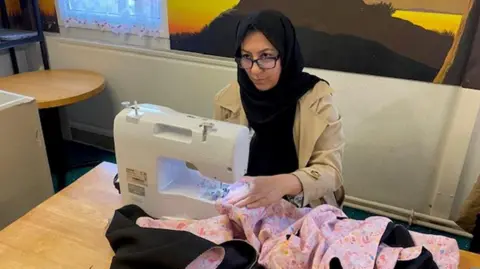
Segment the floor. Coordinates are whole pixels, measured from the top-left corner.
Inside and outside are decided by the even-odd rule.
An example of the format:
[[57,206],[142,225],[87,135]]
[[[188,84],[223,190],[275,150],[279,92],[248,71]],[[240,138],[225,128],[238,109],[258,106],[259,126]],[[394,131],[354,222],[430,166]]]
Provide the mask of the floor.
[[[115,163],[115,155],[111,152],[102,150],[81,144],[71,142],[68,147],[69,157],[69,163],[75,165],[96,161],[105,161]],[[451,237],[456,239],[461,249],[467,250],[471,241],[467,238],[452,235],[447,233],[418,226],[413,226],[408,229],[423,233],[441,235]],[[83,167],[70,170],[67,177],[67,184],[70,184],[93,168],[93,166],[88,167]],[[345,207],[344,210],[347,215],[352,219],[363,220],[374,215],[367,212],[351,208]],[[406,225],[405,223],[395,221],[398,223]],[[55,184],[55,178],[54,180],[54,186]]]

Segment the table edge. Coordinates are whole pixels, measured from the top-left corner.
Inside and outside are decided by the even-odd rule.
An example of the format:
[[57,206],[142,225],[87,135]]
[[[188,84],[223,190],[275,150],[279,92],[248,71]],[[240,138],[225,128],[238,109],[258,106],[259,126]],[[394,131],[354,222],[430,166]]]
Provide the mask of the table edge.
[[65,106],[80,102],[88,99],[97,95],[102,92],[105,88],[105,79],[98,87],[93,90],[77,96],[64,98],[62,99],[58,99],[54,101],[48,101],[40,102],[36,100],[38,108],[41,109],[55,108],[58,107]]

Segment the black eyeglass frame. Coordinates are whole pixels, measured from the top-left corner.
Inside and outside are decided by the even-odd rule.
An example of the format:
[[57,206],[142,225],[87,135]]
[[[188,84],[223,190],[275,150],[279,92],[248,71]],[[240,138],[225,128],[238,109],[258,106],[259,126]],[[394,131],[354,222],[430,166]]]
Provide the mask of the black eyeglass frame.
[[[277,63],[280,58],[280,56],[271,56],[267,57],[261,58],[254,60],[247,59],[251,61],[251,66],[248,68],[243,67],[241,63],[241,61],[245,58],[241,57],[236,57],[235,60],[238,66],[243,69],[249,69],[253,68],[253,65],[256,64],[261,69],[272,69],[276,67]],[[259,62],[263,60],[274,60],[274,64],[273,67],[269,67],[269,68],[262,67],[262,64]]]

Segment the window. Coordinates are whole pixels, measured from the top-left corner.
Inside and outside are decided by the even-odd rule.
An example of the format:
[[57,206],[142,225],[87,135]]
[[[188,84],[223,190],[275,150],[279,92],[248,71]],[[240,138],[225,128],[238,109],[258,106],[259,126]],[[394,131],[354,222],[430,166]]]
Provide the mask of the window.
[[93,29],[121,34],[131,34],[140,36],[159,37],[168,37],[165,6],[162,0],[58,0],[58,5],[61,17],[64,27],[69,28],[82,28]]

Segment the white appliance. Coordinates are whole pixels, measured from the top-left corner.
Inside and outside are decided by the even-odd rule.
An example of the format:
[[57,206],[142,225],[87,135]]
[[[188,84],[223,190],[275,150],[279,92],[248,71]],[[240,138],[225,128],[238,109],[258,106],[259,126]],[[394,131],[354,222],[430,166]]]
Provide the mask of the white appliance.
[[120,189],[124,204],[136,204],[152,216],[158,218],[193,219],[202,219],[218,215],[214,205],[215,200],[225,195],[228,191],[228,185],[237,181],[246,173],[248,161],[250,138],[249,129],[244,126],[204,118],[178,112],[169,108],[150,104],[124,103],[125,108],[114,119],[114,139]]
[[37,104],[33,98],[19,95],[0,90],[0,230],[20,217],[51,196],[54,192],[42,131]]

